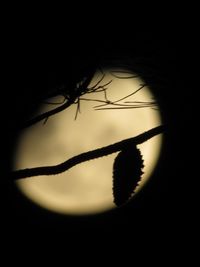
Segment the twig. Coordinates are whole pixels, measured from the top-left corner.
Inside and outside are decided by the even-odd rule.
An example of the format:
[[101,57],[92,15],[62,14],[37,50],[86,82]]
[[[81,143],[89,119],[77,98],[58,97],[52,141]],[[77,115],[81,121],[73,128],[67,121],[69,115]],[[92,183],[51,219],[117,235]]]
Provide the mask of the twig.
[[130,94],[113,102],[110,101],[105,103],[105,104],[95,106],[94,108],[100,110],[99,108],[110,104],[114,104],[113,105],[131,96],[135,94],[147,85],[145,84],[142,85],[136,90]]
[[[85,79],[82,84],[81,87],[75,88],[79,90],[71,91],[71,92],[65,88],[66,87],[61,87],[60,89],[61,91],[58,90],[57,95],[56,92],[54,92],[47,97],[51,97],[59,95],[63,95],[65,97],[66,101],[65,103],[60,106],[56,108],[41,114],[27,121],[21,125],[20,124],[20,129],[26,128],[40,121],[45,120],[44,123],[46,122],[49,117],[54,115],[66,109],[75,102],[77,98],[86,93],[88,87],[95,73],[95,69],[91,71],[91,72]],[[99,83],[100,82],[96,83],[99,84]],[[95,89],[93,88],[92,88],[93,90]],[[66,89],[66,93],[65,91]]]
[[53,175],[61,173],[68,170],[69,169],[76,165],[86,161],[105,156],[120,151],[126,147],[131,145],[132,144],[138,145],[163,132],[165,127],[161,125],[132,138],[125,139],[121,141],[114,144],[109,145],[105,147],[82,153],[71,158],[60,164],[52,166],[45,166],[33,168],[29,168],[15,171],[11,172],[11,177],[13,180],[17,180],[22,178],[26,178],[35,176],[44,175]]
[[49,117],[54,115],[64,110],[70,106],[70,105],[74,103],[74,101],[72,98],[71,100],[66,102],[60,106],[54,109],[37,116],[22,124],[20,128],[22,128],[20,129],[26,128],[38,122],[43,120],[47,120]]

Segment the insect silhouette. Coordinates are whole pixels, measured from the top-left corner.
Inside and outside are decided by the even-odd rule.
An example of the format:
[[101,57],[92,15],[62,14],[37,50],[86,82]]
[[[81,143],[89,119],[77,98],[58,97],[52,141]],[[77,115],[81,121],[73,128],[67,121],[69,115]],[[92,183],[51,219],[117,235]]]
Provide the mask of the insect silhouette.
[[143,169],[144,166],[142,156],[139,149],[133,144],[131,144],[119,152],[117,156],[114,161],[113,168],[113,191],[114,203],[118,206],[120,206],[124,204],[128,201],[129,201],[140,180],[143,173],[142,169]]

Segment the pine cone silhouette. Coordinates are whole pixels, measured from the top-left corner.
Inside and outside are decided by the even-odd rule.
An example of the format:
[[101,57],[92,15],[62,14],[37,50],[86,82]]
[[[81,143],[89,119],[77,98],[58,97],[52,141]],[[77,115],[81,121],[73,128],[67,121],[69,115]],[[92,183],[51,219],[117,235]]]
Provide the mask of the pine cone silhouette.
[[143,162],[143,160],[139,149],[137,149],[136,145],[132,145],[120,151],[115,159],[113,167],[113,189],[114,203],[118,206],[120,206],[126,203],[131,197],[134,192],[135,189],[141,179],[141,177],[143,173],[142,168],[144,167]]

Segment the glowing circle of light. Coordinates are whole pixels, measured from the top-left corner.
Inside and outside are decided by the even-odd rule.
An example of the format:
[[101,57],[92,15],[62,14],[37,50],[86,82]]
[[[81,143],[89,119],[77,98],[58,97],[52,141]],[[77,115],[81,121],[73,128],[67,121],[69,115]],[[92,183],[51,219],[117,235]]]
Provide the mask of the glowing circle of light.
[[[112,144],[127,138],[133,137],[161,124],[161,120],[159,109],[155,109],[151,107],[141,107],[142,102],[151,102],[155,100],[153,95],[147,86],[144,87],[135,94],[131,95],[136,90],[144,83],[140,78],[132,77],[127,77],[125,73],[123,79],[113,74],[111,70],[106,70],[104,79],[101,81],[101,85],[105,84],[112,80],[110,84],[106,86],[106,97],[104,92],[83,95],[82,98],[89,99],[93,99],[93,101],[81,100],[80,105],[80,111],[75,121],[75,115],[78,107],[75,103],[65,110],[49,118],[46,124],[40,122],[24,130],[18,143],[15,156],[16,159],[14,169],[19,169],[58,164],[74,156],[84,152]],[[74,215],[79,215],[94,214],[110,210],[115,207],[113,202],[112,187],[112,171],[113,163],[117,153],[108,156],[88,161],[77,165],[65,172],[57,175],[47,176],[39,176],[25,179],[21,179],[16,182],[17,186],[23,194],[39,206],[51,211],[63,214]],[[162,141],[162,135],[160,134],[138,146],[143,156],[145,166],[143,176],[135,193],[139,192],[149,179],[156,165],[160,152]],[[138,107],[122,109],[99,109],[94,107],[103,104],[94,100],[108,100],[113,102],[123,98],[129,95],[131,96],[120,101],[131,106],[134,102]],[[100,80],[102,76],[102,72],[97,72],[90,85],[92,86]],[[53,108],[52,105],[42,104],[39,114]],[[51,100],[58,103],[63,97],[58,97]],[[105,107],[116,107],[109,105]]]

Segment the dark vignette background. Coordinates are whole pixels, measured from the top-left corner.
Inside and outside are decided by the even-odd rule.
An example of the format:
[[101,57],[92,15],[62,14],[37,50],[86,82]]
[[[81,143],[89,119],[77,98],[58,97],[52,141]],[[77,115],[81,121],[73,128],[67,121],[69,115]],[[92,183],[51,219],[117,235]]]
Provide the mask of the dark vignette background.
[[[133,38],[125,35],[116,37],[105,37],[99,40],[99,36],[92,37],[92,41],[82,43],[76,38],[66,37],[57,43],[55,36],[44,41],[41,36],[34,38],[30,36],[15,36],[7,48],[5,55],[5,83],[1,92],[2,147],[3,151],[1,163],[1,233],[3,244],[8,241],[9,248],[17,249],[20,239],[20,246],[31,246],[33,242],[46,245],[48,240],[64,243],[67,249],[71,249],[85,246],[85,240],[89,240],[90,246],[102,242],[122,250],[131,242],[134,251],[154,245],[165,253],[175,250],[176,246],[185,246],[187,238],[196,234],[192,230],[194,219],[192,210],[193,206],[187,185],[191,185],[194,179],[193,156],[191,148],[193,111],[191,102],[194,92],[187,78],[189,72],[187,68],[189,61],[190,53],[185,43],[186,36],[178,36],[168,32],[161,35],[157,33],[148,31],[134,34]],[[167,129],[165,135],[161,158],[150,182],[140,194],[134,200],[124,207],[111,212],[94,216],[70,217],[52,214],[37,207],[28,201],[18,192],[7,174],[11,164],[17,136],[13,129],[36,108],[33,100],[44,94],[47,87],[60,83],[65,78],[65,73],[69,71],[71,80],[76,79],[73,73],[79,73],[97,62],[104,62],[116,60],[127,58],[133,65],[149,83],[158,99],[161,109],[163,121]],[[87,40],[89,36],[82,36]]]

